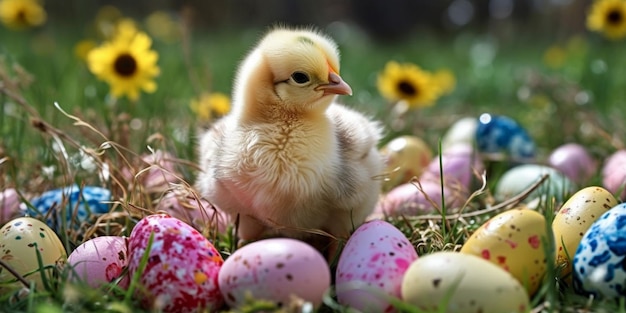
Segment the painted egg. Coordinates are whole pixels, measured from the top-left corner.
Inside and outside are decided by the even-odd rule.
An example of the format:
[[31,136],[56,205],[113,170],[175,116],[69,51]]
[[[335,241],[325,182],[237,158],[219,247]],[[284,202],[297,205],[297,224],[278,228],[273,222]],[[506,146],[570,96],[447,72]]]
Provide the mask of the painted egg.
[[576,191],[574,183],[557,170],[547,166],[532,164],[519,165],[508,170],[504,173],[498,182],[494,194],[495,198],[500,201],[506,200],[521,193],[526,189],[538,181],[544,175],[549,175],[548,179],[525,198],[523,202],[529,204],[528,206],[532,208],[553,198],[556,199],[556,203],[562,203],[566,197]]
[[[223,263],[222,257],[212,244],[196,230],[192,227],[177,219],[165,214],[157,214],[144,217],[138,222],[130,234],[128,247],[129,255],[129,274],[131,278],[139,271],[139,282],[143,287],[137,295],[145,309],[156,307],[165,312],[199,312],[203,310],[215,310],[222,305],[223,299],[219,291],[217,280],[219,271]],[[141,259],[147,253],[147,263],[145,269],[139,269]],[[149,251],[147,246],[152,235],[153,241]]]
[[48,216],[48,211],[54,209],[47,222],[52,227],[60,227],[61,223],[60,218],[65,210],[67,223],[72,223],[76,228],[81,223],[89,220],[95,214],[99,214],[108,213],[110,209],[111,195],[110,190],[104,188],[92,186],[79,187],[78,185],[70,185],[72,186],[47,191],[30,201],[31,207],[26,208],[26,212],[33,216]]
[[548,159],[548,165],[560,171],[571,180],[577,183],[582,183],[590,179],[597,171],[597,163],[588,152],[584,146],[574,143],[569,143],[558,147],[551,153]]
[[[71,280],[84,283],[93,288],[98,288],[104,285],[115,281],[122,276],[123,271],[128,265],[128,258],[126,238],[117,236],[103,236],[91,239],[81,244],[72,252],[68,258],[68,265],[71,266],[69,278]],[[118,286],[124,289],[128,288],[129,278],[126,274],[119,282]]]
[[20,203],[20,199],[18,194],[16,190],[12,188],[8,188],[0,192],[0,225],[20,215],[20,211],[19,209]]
[[219,274],[219,287],[228,305],[233,308],[243,305],[248,297],[270,301],[280,306],[287,307],[294,301],[306,301],[316,307],[321,305],[324,294],[330,286],[331,281],[330,270],[323,256],[314,248],[308,244],[295,239],[285,238],[271,238],[250,243],[238,249],[227,258]]
[[592,224],[581,240],[573,260],[574,274],[574,285],[580,291],[610,298],[616,298],[625,296],[626,270],[623,263],[626,258],[626,204],[622,203],[612,208],[600,216],[598,220]]
[[[419,184],[408,183],[395,187],[388,193],[381,197],[369,219],[378,219],[387,216],[411,216],[435,213],[442,207],[441,184],[435,181],[424,181]],[[447,207],[453,207],[461,203],[464,195],[444,186],[444,195]]]
[[533,295],[541,283],[546,270],[545,248],[541,241],[547,238],[545,217],[538,212],[524,208],[518,208],[503,212],[491,218],[476,230],[465,243],[460,252],[466,254],[471,254],[485,259],[507,271],[512,275],[525,287],[529,295]]
[[[26,279],[35,283],[38,290],[44,290],[44,285],[39,271],[38,254],[40,256],[44,267],[52,267],[63,263],[67,255],[64,246],[58,237],[49,227],[39,220],[29,217],[20,217],[7,222],[0,230],[0,258]],[[7,270],[0,265],[0,283],[14,280],[16,278]],[[11,284],[11,288],[19,288],[24,287],[19,283]],[[52,275],[51,269],[46,269],[47,275]],[[2,287],[8,287],[8,285],[2,284]]]
[[476,130],[478,126],[478,119],[474,117],[465,117],[456,121],[447,131],[444,135],[442,139],[442,149],[444,152],[449,148],[458,144],[464,144],[474,146],[475,142],[475,138]]
[[482,173],[484,166],[482,160],[472,147],[466,144],[459,144],[450,147],[440,156],[435,157],[430,163],[424,172],[421,176],[420,181],[427,180],[425,179],[440,181],[441,171],[443,168],[443,176],[446,185],[454,188],[455,186],[459,189],[469,191],[471,186],[472,181],[476,173]]
[[144,154],[141,158],[141,164],[138,166],[139,170],[134,176],[129,169],[123,169],[123,174],[127,180],[136,182],[142,185],[147,192],[155,192],[159,193],[167,190],[171,187],[170,183],[179,183],[182,181],[179,177],[183,176],[176,170],[176,158],[168,152],[160,150],[157,150],[152,153]]
[[454,313],[459,312],[528,312],[530,308],[529,298],[525,290],[518,281],[507,272],[492,263],[473,255],[451,252],[436,252],[421,257],[412,263],[405,274],[401,288],[403,301],[424,310],[430,311]]
[[392,140],[380,149],[381,154],[385,160],[385,173],[387,173],[387,180],[383,182],[383,190],[387,191],[396,186],[410,181],[414,177],[419,176],[432,159],[432,151],[424,141],[418,137],[414,136],[405,135]]
[[201,232],[208,230],[210,234],[224,233],[227,231],[230,220],[229,216],[224,212],[212,205],[206,199],[197,199],[190,193],[184,190],[174,190],[176,191],[166,193],[156,204],[155,210],[165,212],[171,216],[179,219],[195,228]]
[[626,150],[618,150],[606,159],[602,171],[602,184],[607,190],[614,194],[619,194],[619,198],[622,200],[626,200]]
[[401,285],[404,274],[410,264],[418,258],[416,250],[405,236],[393,225],[384,221],[370,221],[360,226],[350,237],[340,256],[336,273],[336,292],[339,303],[364,312],[393,312],[393,307],[383,295],[391,296],[401,298]]
[[612,194],[602,187],[593,186],[582,189],[574,194],[565,202],[556,215],[552,224],[552,228],[555,240],[556,250],[556,261],[557,265],[562,266],[561,277],[568,277],[572,270],[572,266],[571,262],[583,236],[594,222],[603,214],[610,209],[619,204]]
[[505,116],[498,116],[484,113],[480,116],[478,125],[476,131],[476,143],[479,151],[488,154],[499,154],[503,153],[515,161],[527,161],[535,158],[536,148],[534,142],[526,130],[514,120]]

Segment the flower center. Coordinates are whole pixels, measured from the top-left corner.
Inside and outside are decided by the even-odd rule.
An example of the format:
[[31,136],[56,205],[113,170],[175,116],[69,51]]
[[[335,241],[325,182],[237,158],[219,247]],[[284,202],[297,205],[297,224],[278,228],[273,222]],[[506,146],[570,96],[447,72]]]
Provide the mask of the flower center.
[[114,68],[115,72],[121,76],[128,77],[133,75],[137,70],[137,63],[134,57],[127,53],[123,53],[118,56],[115,60],[114,64]]
[[611,10],[607,15],[607,20],[609,23],[610,24],[616,25],[621,23],[623,19],[622,13],[620,10],[614,9],[615,10]]
[[416,87],[412,84],[406,81],[400,81],[397,85],[398,90],[403,94],[408,96],[412,96],[416,95],[418,91]]

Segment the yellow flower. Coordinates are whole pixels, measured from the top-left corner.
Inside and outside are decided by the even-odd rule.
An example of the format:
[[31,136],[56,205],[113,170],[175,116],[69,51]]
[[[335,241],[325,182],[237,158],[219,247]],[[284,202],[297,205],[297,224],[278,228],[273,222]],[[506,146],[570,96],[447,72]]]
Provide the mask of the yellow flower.
[[409,107],[414,108],[432,106],[439,96],[440,93],[432,74],[423,70],[416,65],[408,63],[400,64],[394,61],[390,61],[386,65],[382,73],[378,77],[377,86],[382,96],[392,101],[405,101]]
[[35,0],[0,0],[0,19],[2,23],[11,28],[20,29],[42,25],[46,20],[46,13],[39,1]]
[[230,108],[230,100],[228,96],[222,93],[217,92],[213,93],[204,93],[197,99],[191,100],[190,107],[193,112],[202,120],[210,120],[214,118],[218,118],[224,115],[229,112]]
[[82,60],[87,60],[87,56],[89,52],[97,46],[96,42],[92,40],[86,39],[87,40],[82,40],[75,45],[74,48],[74,54],[79,58]]
[[565,63],[566,58],[567,54],[566,50],[562,47],[558,45],[553,45],[545,51],[543,56],[543,60],[545,64],[552,68],[561,68]]
[[127,29],[127,31],[121,31],[113,39],[90,51],[87,57],[89,70],[100,79],[108,83],[111,88],[111,92],[114,97],[128,96],[132,101],[136,101],[139,97],[139,91],[142,90],[149,93],[156,91],[157,86],[153,79],[161,72],[157,64],[158,57],[158,53],[150,48],[152,42],[149,36],[142,32],[136,31],[133,33]]
[[593,5],[587,17],[587,28],[592,31],[603,33],[608,39],[619,39],[626,36],[626,1],[622,0],[597,0]]

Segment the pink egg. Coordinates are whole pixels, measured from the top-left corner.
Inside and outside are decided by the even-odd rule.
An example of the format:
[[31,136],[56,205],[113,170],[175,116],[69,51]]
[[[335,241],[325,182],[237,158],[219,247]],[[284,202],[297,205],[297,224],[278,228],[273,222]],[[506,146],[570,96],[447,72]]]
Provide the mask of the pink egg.
[[20,199],[18,194],[16,190],[12,188],[8,188],[0,192],[0,225],[18,216],[20,211],[19,209],[20,203]]
[[446,149],[440,157],[438,156],[432,160],[420,178],[421,181],[426,180],[431,180],[440,181],[441,168],[443,171],[444,181],[447,186],[454,188],[459,188],[465,190],[469,190],[471,186],[472,181],[475,176],[474,172],[481,173],[484,169],[484,165],[478,153],[476,153],[471,145],[462,143],[458,143]]
[[393,307],[384,295],[401,298],[401,286],[404,274],[410,264],[418,258],[416,250],[405,236],[395,227],[388,222],[377,220],[362,224],[350,237],[340,256],[336,273],[336,292],[339,303],[364,312],[393,312]]
[[606,159],[602,171],[602,179],[603,187],[605,188],[613,194],[620,194],[618,198],[622,200],[626,200],[626,150],[618,150]]
[[[161,310],[165,312],[200,312],[216,310],[223,304],[223,299],[219,291],[217,280],[218,274],[223,262],[221,255],[210,242],[191,226],[177,219],[165,214],[154,214],[141,219],[133,229],[129,239],[129,273],[131,277],[138,272],[141,258],[147,253],[147,265],[143,271],[139,272],[139,281],[142,287],[138,289],[137,295],[144,307],[153,310]],[[148,241],[153,234],[153,242],[151,248],[147,251]]]
[[248,296],[258,299],[268,300],[282,306],[287,306],[293,301],[299,299],[312,303],[316,307],[321,305],[324,293],[329,289],[331,280],[329,267],[323,256],[311,246],[301,241],[287,238],[273,238],[254,242],[240,248],[227,258],[219,274],[219,287],[229,306],[235,308],[244,304]]
[[210,234],[221,233],[226,233],[230,220],[229,216],[225,213],[212,205],[206,199],[197,199],[190,193],[184,190],[176,190],[167,193],[159,200],[155,208],[158,211],[163,211],[171,216],[179,219],[195,228],[201,232],[208,230]]
[[[385,216],[398,216],[402,215],[411,216],[436,213],[442,208],[441,184],[438,181],[426,180],[419,184],[415,183],[407,183],[396,187],[386,194],[381,197],[375,208],[373,213],[369,216],[368,220],[379,219]],[[465,198],[465,193],[444,186],[444,193],[447,207],[453,207],[457,206],[463,202]]]
[[[98,288],[106,284],[113,282],[121,276],[124,270],[128,265],[127,243],[125,238],[116,236],[103,236],[91,239],[83,243],[74,250],[67,259],[68,263],[71,267],[70,276],[71,280],[84,282],[93,288]],[[124,289],[128,288],[129,278],[127,275],[119,281],[118,286]]]
[[148,192],[161,192],[165,191],[171,187],[170,183],[180,183],[181,181],[180,177],[182,176],[175,168],[176,163],[175,162],[176,158],[168,152],[160,150],[158,150],[153,153],[142,155],[141,160],[142,161],[135,173],[132,173],[130,169],[127,168],[123,170],[123,174],[128,181],[140,183]]
[[597,172],[597,163],[591,156],[584,146],[576,143],[569,143],[557,147],[550,155],[548,159],[548,165],[562,172],[566,176],[576,183],[581,183],[590,179]]

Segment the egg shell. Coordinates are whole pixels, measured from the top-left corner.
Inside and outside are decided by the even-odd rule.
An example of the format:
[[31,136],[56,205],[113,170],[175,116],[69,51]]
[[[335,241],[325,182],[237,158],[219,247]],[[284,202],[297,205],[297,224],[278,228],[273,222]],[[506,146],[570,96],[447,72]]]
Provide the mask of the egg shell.
[[235,308],[244,305],[248,296],[257,299],[263,299],[286,307],[297,298],[312,303],[316,308],[321,305],[324,294],[330,286],[331,279],[329,266],[323,256],[314,248],[308,244],[298,240],[289,238],[271,238],[250,243],[238,249],[227,258],[219,274],[219,287],[229,306]]
[[[129,255],[129,272],[130,278],[137,274],[141,258],[148,252],[148,261],[145,270],[139,273],[139,283],[144,287],[139,289],[137,296],[145,308],[151,308],[156,304],[165,312],[198,312],[203,309],[211,311],[220,307],[223,303],[223,299],[219,291],[217,280],[218,274],[223,262],[221,255],[210,242],[191,226],[177,219],[165,214],[153,214],[145,217],[138,222],[130,234],[128,247]],[[154,234],[151,250],[147,251],[148,244],[151,234]]]
[[350,237],[340,256],[336,273],[336,293],[339,303],[364,312],[393,312],[393,307],[383,295],[391,296],[401,298],[401,285],[404,274],[410,264],[418,258],[417,252],[404,234],[391,224],[385,221],[377,220],[362,224]]
[[458,144],[466,144],[474,147],[475,142],[475,138],[476,130],[478,126],[478,119],[474,117],[465,117],[460,119],[453,123],[443,136],[442,141],[442,149],[444,152],[449,148]]
[[560,273],[562,277],[568,277],[572,270],[572,260],[583,236],[595,221],[603,214],[610,209],[618,204],[614,196],[604,188],[596,186],[590,186],[580,190],[573,195],[565,202],[556,215],[552,224],[552,228],[554,236],[556,256],[556,264],[562,268]]
[[17,192],[14,188],[8,188],[0,192],[0,225],[20,215],[20,211],[19,207],[20,205],[20,200],[19,196]]
[[492,154],[504,154],[512,159],[516,161],[528,161],[534,159],[536,152],[536,147],[533,140],[525,129],[514,120],[505,116],[500,116],[484,113],[478,118],[479,122],[476,131],[476,142],[478,149],[481,153]]
[[214,206],[204,199],[198,199],[188,192],[183,190],[176,190],[165,194],[156,204],[155,210],[165,212],[171,216],[179,219],[195,228],[201,232],[208,230],[210,234],[223,233],[227,231],[230,221],[229,215]]
[[[369,219],[379,219],[385,216],[413,216],[438,212],[437,209],[442,207],[441,184],[435,181],[424,181],[419,184],[415,183],[407,183],[396,187],[386,194],[381,197]],[[459,204],[465,196],[456,191],[444,186],[444,193],[447,207],[453,207]]]
[[[412,263],[406,272],[402,284],[402,299],[406,302],[424,310],[452,313],[461,312],[527,312],[530,308],[529,298],[525,290],[516,279],[507,272],[492,263],[473,255],[451,252],[436,252],[421,257]],[[446,308],[438,309],[444,305],[448,299]]]
[[390,141],[380,149],[381,154],[385,161],[385,173],[387,173],[387,180],[383,182],[383,190],[387,191],[398,185],[409,182],[414,177],[418,177],[429,163],[432,158],[433,153],[427,144],[419,137],[408,135],[395,138]]
[[[126,238],[117,236],[101,236],[86,241],[73,250],[68,259],[68,264],[71,268],[69,279],[75,281],[82,282],[93,288],[98,288],[104,285],[115,281],[122,275],[124,270],[128,265],[128,255]],[[128,274],[119,281],[118,286],[124,289],[128,288],[129,280]]]
[[502,176],[497,183],[494,195],[497,200],[502,201],[506,200],[521,193],[526,189],[538,181],[543,175],[548,174],[548,179],[525,198],[523,202],[529,204],[528,206],[532,208],[543,202],[554,198],[558,204],[562,203],[566,197],[568,197],[577,190],[575,185],[572,181],[557,170],[548,166],[533,164],[522,164],[514,167],[506,171]]
[[477,229],[462,246],[461,253],[474,255],[487,260],[510,273],[525,287],[529,295],[533,295],[541,283],[546,270],[546,263],[545,248],[543,242],[547,238],[546,222],[544,216],[536,211],[523,208],[517,208],[500,213],[490,219]]
[[126,168],[123,170],[123,174],[126,179],[141,184],[146,191],[150,193],[159,193],[164,192],[170,188],[172,183],[180,184],[182,175],[176,170],[176,158],[169,152],[161,150],[158,150],[141,156],[141,164],[136,168],[140,169],[134,174],[130,169]]
[[450,187],[467,191],[470,190],[472,181],[475,176],[474,173],[481,173],[484,169],[484,165],[480,157],[469,144],[459,144],[450,147],[440,156],[435,157],[429,164],[421,176],[420,181],[429,180],[439,181],[441,176],[441,171],[443,168],[443,175],[445,184]]
[[600,216],[598,220],[592,224],[581,240],[573,260],[574,274],[574,286],[579,291],[609,298],[626,297],[626,270],[624,266],[624,261],[626,257],[626,204],[622,203],[612,208]]
[[[37,254],[39,253],[44,267],[60,265],[63,263],[67,255],[64,246],[56,234],[46,224],[32,217],[20,217],[7,222],[0,230],[0,258],[26,279],[35,283],[37,290],[44,290],[43,282],[39,271],[39,266]],[[5,268],[0,266],[0,282],[12,281],[16,278]],[[10,284],[11,289],[24,287],[21,283]],[[46,269],[48,275],[53,274]],[[2,284],[2,287],[9,287],[8,285]]]
[[108,213],[110,209],[111,195],[110,190],[104,188],[93,186],[85,186],[81,188],[77,184],[66,187],[47,191],[29,201],[32,207],[28,206],[25,211],[32,216],[47,216],[49,210],[54,209],[54,212],[49,215],[50,217],[47,221],[48,225],[54,228],[60,228],[63,210],[65,210],[67,222],[73,224],[73,226],[78,227],[80,223],[84,222],[91,218],[94,214],[99,214]]
[[626,150],[618,150],[609,156],[604,163],[602,170],[602,186],[615,195],[620,195],[617,197],[621,200],[626,200]]
[[582,183],[589,180],[597,171],[597,162],[592,157],[585,147],[576,143],[567,143],[556,148],[548,157],[548,165],[562,172],[563,174],[574,182],[578,183]]

